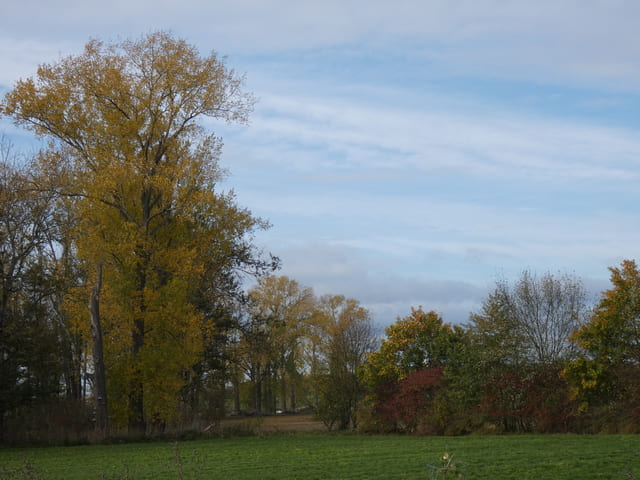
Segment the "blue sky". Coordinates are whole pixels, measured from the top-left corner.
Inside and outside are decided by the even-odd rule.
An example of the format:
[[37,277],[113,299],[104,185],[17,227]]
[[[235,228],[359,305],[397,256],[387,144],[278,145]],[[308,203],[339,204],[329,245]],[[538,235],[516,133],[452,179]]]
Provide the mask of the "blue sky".
[[[465,322],[499,278],[516,279],[525,267],[539,273],[567,272],[579,276],[594,295],[608,287],[608,267],[639,255],[640,228],[640,1],[454,1],[301,0],[212,2],[202,0],[93,2],[26,0],[5,5],[0,23],[0,89],[6,91],[18,78],[33,75],[38,64],[80,51],[90,36],[112,41],[164,28],[198,46],[203,54],[213,50],[228,57],[227,64],[247,77],[246,87],[259,98],[249,126],[210,124],[226,141],[222,163],[231,173],[224,186],[235,190],[239,203],[273,223],[271,229],[256,236],[257,243],[282,258],[282,272],[319,293],[344,294],[362,301],[379,325],[388,325],[417,305],[440,312],[448,322]],[[27,136],[3,120],[0,129],[18,145],[27,145]]]

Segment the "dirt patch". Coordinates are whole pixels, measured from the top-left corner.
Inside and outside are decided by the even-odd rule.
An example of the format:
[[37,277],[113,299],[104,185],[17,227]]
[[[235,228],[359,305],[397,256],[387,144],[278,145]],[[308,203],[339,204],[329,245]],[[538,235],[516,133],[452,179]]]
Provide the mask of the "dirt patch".
[[235,417],[222,420],[221,425],[224,428],[230,428],[246,426],[254,429],[259,432],[276,432],[299,431],[303,432],[320,431],[327,431],[326,426],[320,421],[314,419],[313,415],[300,414],[290,415],[283,414],[283,415],[266,416],[258,417]]

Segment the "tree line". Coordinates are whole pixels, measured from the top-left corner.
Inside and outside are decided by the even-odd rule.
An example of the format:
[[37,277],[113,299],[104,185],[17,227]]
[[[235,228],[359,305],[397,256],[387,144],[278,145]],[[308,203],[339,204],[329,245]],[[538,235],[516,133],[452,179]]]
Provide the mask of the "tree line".
[[[525,272],[515,284],[501,280],[467,325],[452,325],[420,307],[388,327],[381,342],[368,312],[357,300],[338,295],[318,296],[291,278],[274,276],[280,260],[256,247],[252,235],[270,226],[218,187],[225,174],[219,164],[222,140],[205,129],[205,119],[246,123],[255,99],[243,90],[243,80],[214,53],[203,57],[193,46],[162,31],[139,38],[110,45],[92,39],[81,54],[40,66],[34,77],[18,81],[0,102],[0,112],[44,140],[44,147],[31,158],[16,153],[6,138],[0,144],[0,442],[76,438],[92,430],[99,439],[113,432],[147,433],[213,424],[227,413],[264,414],[311,408],[329,428],[453,434],[482,431],[596,431],[637,429],[639,280],[634,261],[611,269],[613,286],[592,309],[579,279]],[[246,279],[255,285],[246,292]]]
[[[144,434],[181,426],[214,422],[227,412],[272,413],[278,410],[293,411],[311,401],[330,423],[348,424],[353,416],[336,412],[330,397],[350,393],[339,401],[352,406],[361,396],[357,374],[374,341],[368,312],[355,301],[338,295],[316,299],[310,291],[290,279],[269,277],[279,266],[279,259],[258,249],[252,239],[256,231],[270,227],[218,186],[225,175],[219,164],[222,140],[205,129],[205,119],[246,123],[255,100],[243,90],[243,77],[230,70],[215,52],[203,57],[193,46],[164,32],[154,32],[139,39],[110,44],[92,39],[81,54],[40,66],[34,77],[18,81],[1,101],[0,112],[42,139],[45,146],[30,159],[16,152],[6,138],[0,145],[0,441],[43,439],[49,434],[72,435],[94,429],[98,439],[118,430]],[[259,282],[248,292],[244,291],[248,277]]]
[[516,282],[499,281],[466,325],[449,325],[435,312],[412,309],[411,314],[388,327],[380,349],[368,357],[362,376],[369,394],[367,408],[362,412],[368,420],[368,428],[374,431],[398,431],[446,434],[528,432],[634,433],[640,431],[638,375],[640,371],[638,359],[640,308],[640,273],[634,261],[626,260],[618,267],[611,267],[611,286],[593,306],[580,280],[572,276],[547,274],[539,276],[525,270]]

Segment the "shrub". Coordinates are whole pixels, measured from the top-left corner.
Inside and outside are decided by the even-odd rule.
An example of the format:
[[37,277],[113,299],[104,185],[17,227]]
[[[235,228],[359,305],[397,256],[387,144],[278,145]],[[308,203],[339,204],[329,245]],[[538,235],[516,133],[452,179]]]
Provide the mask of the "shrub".
[[433,434],[440,428],[435,428],[438,423],[435,417],[434,400],[438,391],[443,384],[443,369],[439,367],[433,367],[412,373],[400,380],[380,385],[376,391],[376,401],[373,411],[373,417],[388,428],[392,430],[411,432],[416,432],[420,426],[419,432]]

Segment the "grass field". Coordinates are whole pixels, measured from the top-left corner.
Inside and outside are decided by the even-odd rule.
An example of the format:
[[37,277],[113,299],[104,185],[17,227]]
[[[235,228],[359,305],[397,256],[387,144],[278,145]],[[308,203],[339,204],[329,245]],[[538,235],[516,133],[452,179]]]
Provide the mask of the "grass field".
[[624,435],[581,436],[575,435],[554,435],[434,437],[370,436],[363,435],[296,432],[269,434],[264,436],[190,441],[176,444],[167,442],[85,446],[0,449],[0,478],[9,479],[243,479],[275,480],[292,479],[423,479],[434,478],[428,464],[440,460],[444,452],[452,453],[454,460],[465,463],[466,479],[483,479],[554,480],[625,479],[621,472],[628,468],[640,476],[640,458],[633,453],[640,451],[640,436]]

